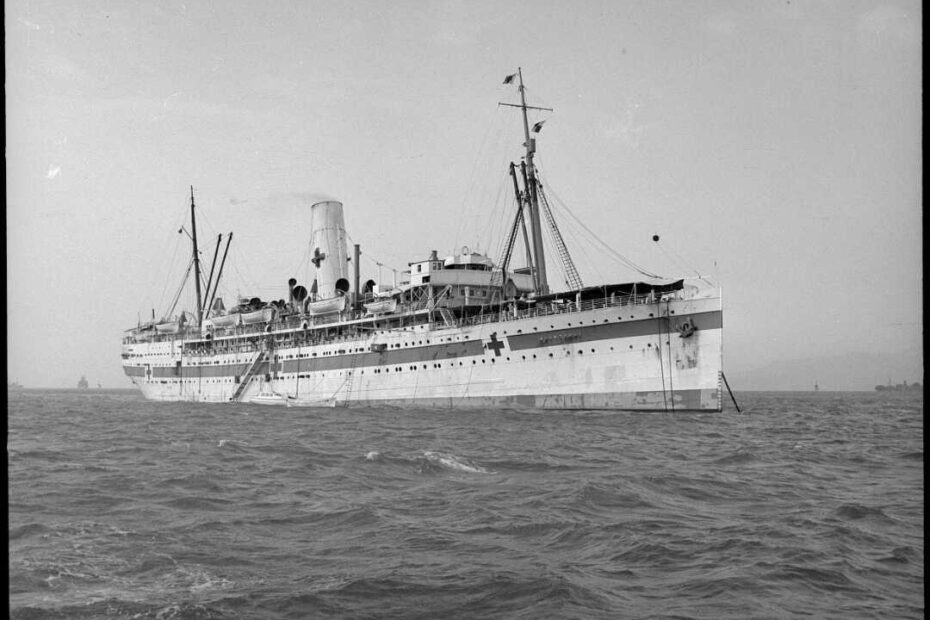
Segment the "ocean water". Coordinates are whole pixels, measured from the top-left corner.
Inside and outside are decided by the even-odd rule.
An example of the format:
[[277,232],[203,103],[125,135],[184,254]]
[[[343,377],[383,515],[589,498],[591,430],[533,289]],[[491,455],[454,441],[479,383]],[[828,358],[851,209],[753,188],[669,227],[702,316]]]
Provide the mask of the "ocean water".
[[278,407],[149,403],[130,391],[25,391],[8,394],[9,603],[12,618],[735,618],[922,618],[924,614],[923,395],[868,393],[737,393],[744,413],[673,414],[362,409],[292,409]]

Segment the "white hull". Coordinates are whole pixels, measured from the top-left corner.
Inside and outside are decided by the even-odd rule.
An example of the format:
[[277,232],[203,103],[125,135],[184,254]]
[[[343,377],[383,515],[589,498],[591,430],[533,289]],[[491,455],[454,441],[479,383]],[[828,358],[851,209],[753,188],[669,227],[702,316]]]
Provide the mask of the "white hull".
[[[380,405],[447,407],[506,407],[511,408],[649,410],[653,411],[720,410],[722,404],[720,380],[722,340],[720,297],[702,298],[624,305],[605,303],[592,309],[451,327],[436,322],[322,343],[269,347],[267,356],[235,400],[249,402],[263,393],[287,394],[289,406],[357,406]],[[168,401],[229,402],[235,395],[255,351],[217,351],[204,355],[180,355],[180,341],[124,344],[124,368],[148,399]],[[677,331],[687,319],[697,328],[691,333]]]

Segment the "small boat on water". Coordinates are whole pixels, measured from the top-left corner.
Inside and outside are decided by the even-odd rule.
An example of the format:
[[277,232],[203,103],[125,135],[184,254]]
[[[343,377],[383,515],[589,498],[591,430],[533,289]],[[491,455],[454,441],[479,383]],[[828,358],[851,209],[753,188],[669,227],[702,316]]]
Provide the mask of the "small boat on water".
[[341,312],[345,309],[346,299],[343,295],[331,298],[314,301],[306,302],[306,312],[312,316],[319,316]]
[[85,376],[82,376],[79,381],[77,387],[80,389],[87,389],[89,385],[87,380]]
[[275,392],[260,392],[260,393],[250,398],[249,402],[253,404],[270,405],[291,406],[292,397]]

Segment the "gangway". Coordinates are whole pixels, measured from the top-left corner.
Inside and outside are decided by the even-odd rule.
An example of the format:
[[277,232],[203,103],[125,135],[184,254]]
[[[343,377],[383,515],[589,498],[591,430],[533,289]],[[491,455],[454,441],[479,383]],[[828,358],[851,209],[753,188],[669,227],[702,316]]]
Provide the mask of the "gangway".
[[266,352],[265,350],[259,350],[251,362],[249,367],[238,386],[234,394],[230,399],[230,402],[238,402],[245,391],[250,381],[254,376],[256,374],[257,370],[265,358]]

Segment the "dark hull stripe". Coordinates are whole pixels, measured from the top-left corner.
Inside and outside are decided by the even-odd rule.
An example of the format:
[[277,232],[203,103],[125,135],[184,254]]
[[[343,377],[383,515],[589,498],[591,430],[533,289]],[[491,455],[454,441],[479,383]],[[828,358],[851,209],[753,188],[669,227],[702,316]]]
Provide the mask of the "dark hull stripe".
[[[500,351],[515,351],[611,339],[656,335],[677,332],[677,326],[688,319],[697,330],[721,328],[722,312],[714,311],[673,317],[669,322],[663,318],[587,325],[537,333],[504,335],[494,332],[495,339],[506,344]],[[266,362],[260,364],[256,374],[263,375],[275,372],[289,373],[320,372],[356,368],[401,366],[407,364],[443,361],[460,358],[484,355],[486,343],[478,339],[460,342],[404,348],[391,350],[310,358],[283,360],[276,363]],[[184,366],[179,369],[182,378],[209,378],[242,376],[248,371],[249,363],[216,365]],[[152,378],[178,378],[178,369],[174,366],[152,366]],[[127,376],[145,376],[145,366],[123,366]]]
[[679,326],[687,320],[698,329],[713,329],[720,328],[722,324],[722,312],[714,311],[687,315],[673,316],[669,322],[665,318],[595,324],[552,330],[540,333],[510,335],[506,336],[510,349],[516,351],[542,347],[628,337],[634,337],[654,335],[665,335],[669,330],[676,334]]

